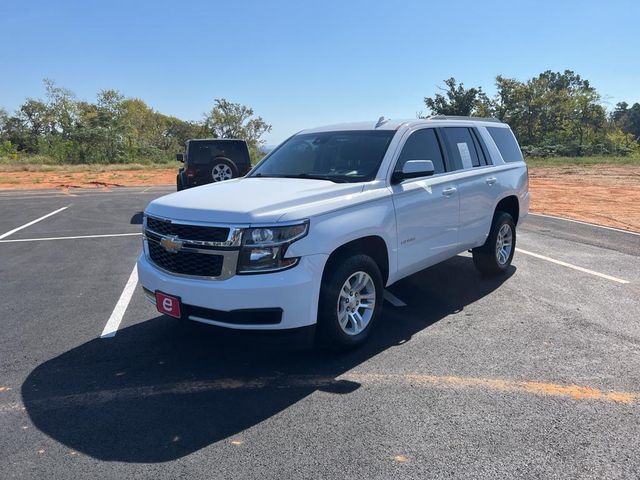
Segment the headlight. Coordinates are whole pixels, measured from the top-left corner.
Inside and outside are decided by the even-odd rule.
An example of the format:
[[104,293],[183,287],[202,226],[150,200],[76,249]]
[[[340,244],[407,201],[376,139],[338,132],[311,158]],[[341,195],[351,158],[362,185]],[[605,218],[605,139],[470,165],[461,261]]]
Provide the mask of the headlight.
[[306,235],[308,231],[309,221],[298,224],[285,226],[262,227],[246,229],[243,234],[242,248],[240,252],[237,273],[242,274],[279,271],[298,264],[299,258],[285,258],[286,251],[291,244]]

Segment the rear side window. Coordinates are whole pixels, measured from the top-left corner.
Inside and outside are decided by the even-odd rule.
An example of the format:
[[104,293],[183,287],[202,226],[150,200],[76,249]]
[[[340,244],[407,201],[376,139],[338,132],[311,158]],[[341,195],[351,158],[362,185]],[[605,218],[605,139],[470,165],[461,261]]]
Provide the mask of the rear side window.
[[487,127],[488,131],[495,143],[505,162],[514,162],[523,161],[523,157],[521,151],[513,133],[510,128],[491,127]]
[[412,133],[405,143],[395,167],[395,171],[401,171],[405,163],[410,160],[432,160],[436,174],[445,172],[443,157],[439,143],[434,128],[425,128]]
[[475,145],[480,161],[480,165],[492,165],[492,162],[487,153],[486,147],[481,137],[476,129],[472,130]]
[[463,127],[447,127],[442,129],[445,134],[448,151],[453,163],[455,169],[469,169],[474,167],[478,167],[484,164],[484,155],[481,162],[476,146],[477,142],[469,128]]

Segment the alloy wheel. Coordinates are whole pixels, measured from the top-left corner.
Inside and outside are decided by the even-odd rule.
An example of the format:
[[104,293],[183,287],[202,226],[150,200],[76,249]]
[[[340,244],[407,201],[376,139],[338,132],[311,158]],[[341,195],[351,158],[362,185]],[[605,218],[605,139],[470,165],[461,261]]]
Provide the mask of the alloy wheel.
[[497,262],[501,265],[505,265],[508,261],[510,257],[512,251],[513,245],[513,233],[510,224],[503,224],[499,230],[496,241],[496,256]]
[[359,271],[352,274],[344,283],[339,294],[337,304],[337,312],[338,322],[344,333],[352,336],[357,335],[366,329],[373,316],[376,303],[376,291],[374,282],[370,275],[363,271]]
[[231,168],[228,165],[220,163],[222,164],[217,164],[213,167],[212,172],[212,177],[215,182],[223,181],[231,179],[233,175]]

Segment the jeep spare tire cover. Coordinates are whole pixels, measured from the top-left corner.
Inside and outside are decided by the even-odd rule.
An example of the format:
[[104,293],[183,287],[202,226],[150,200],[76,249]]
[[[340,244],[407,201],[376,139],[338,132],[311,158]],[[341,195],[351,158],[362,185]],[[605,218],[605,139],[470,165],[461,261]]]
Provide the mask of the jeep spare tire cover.
[[228,180],[234,178],[238,176],[238,170],[234,163],[229,159],[225,157],[216,157],[212,163],[212,168],[211,173],[213,182],[216,182]]

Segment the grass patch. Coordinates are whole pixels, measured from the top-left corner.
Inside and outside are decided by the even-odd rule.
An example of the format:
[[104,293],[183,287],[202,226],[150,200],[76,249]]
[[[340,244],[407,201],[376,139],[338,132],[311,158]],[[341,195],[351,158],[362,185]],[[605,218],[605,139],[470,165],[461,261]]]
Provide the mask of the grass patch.
[[[145,162],[121,164],[53,164],[48,162],[46,157],[34,156],[20,159],[16,159],[8,157],[0,157],[0,172],[62,172],[67,173],[84,172],[101,173],[115,171],[146,170],[177,170],[181,164],[177,162],[161,163],[151,163]],[[640,166],[640,154],[625,156],[599,156],[577,157],[527,157],[526,162],[531,167],[548,167],[606,165],[633,165]]]
[[640,166],[640,156],[636,155],[628,156],[599,156],[577,157],[526,157],[526,163],[531,167],[555,167],[579,165],[581,166],[600,165],[606,165],[610,166],[619,165],[633,165]]
[[98,164],[60,164],[56,165],[44,164],[32,164],[0,162],[0,172],[66,172],[92,172],[99,173],[115,171],[144,170],[176,170],[177,173],[178,166],[177,161],[175,165],[169,164],[140,164],[136,163],[130,164],[112,164],[108,165]]
[[0,176],[0,183],[7,184],[16,184],[20,183],[20,180],[18,179],[10,178],[8,177],[4,177]]

